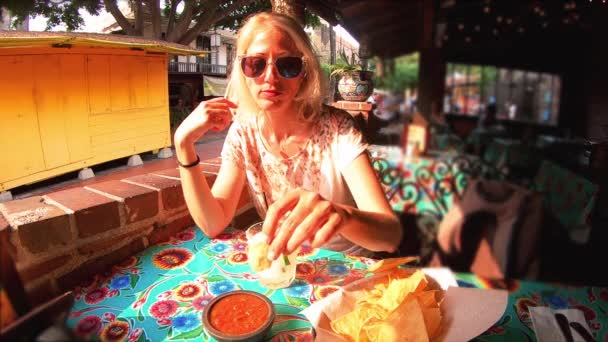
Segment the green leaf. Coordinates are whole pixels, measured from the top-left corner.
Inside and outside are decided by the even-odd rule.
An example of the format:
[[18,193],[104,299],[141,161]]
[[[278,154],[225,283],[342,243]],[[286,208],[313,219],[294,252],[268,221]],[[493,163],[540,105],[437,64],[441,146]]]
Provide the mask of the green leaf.
[[289,259],[287,255],[283,255],[283,260],[285,264],[286,265],[290,265],[290,263]]
[[287,297],[288,302],[291,306],[292,305],[296,306],[300,308],[304,308],[310,306],[310,304],[308,300],[304,298],[292,297]]
[[207,280],[209,283],[214,282],[222,281],[226,279],[224,276],[220,275],[209,275],[211,276],[207,277]]
[[132,274],[130,277],[130,282],[131,288],[135,288],[135,287],[137,283],[140,278],[140,276],[135,274]]
[[177,335],[170,338],[168,339],[170,340],[174,340],[187,339],[196,338],[200,336],[204,329],[202,325],[201,326],[194,330]]
[[142,313],[142,311],[140,308],[137,312],[137,320],[141,322],[143,322],[145,319]]

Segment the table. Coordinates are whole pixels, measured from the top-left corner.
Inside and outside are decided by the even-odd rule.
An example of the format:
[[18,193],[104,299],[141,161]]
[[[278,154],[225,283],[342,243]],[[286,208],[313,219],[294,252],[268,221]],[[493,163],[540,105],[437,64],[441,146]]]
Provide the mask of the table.
[[[278,314],[270,334],[272,341],[312,341],[313,335],[310,324],[299,312],[313,303],[332,293],[340,286],[364,277],[364,269],[376,261],[370,259],[350,256],[322,249],[305,249],[298,256],[297,278],[290,288],[270,291],[259,286],[247,263],[245,232],[231,229],[213,239],[209,239],[196,226],[180,232],[168,242],[153,246],[115,266],[108,272],[97,276],[89,283],[75,290],[76,301],[68,316],[67,324],[76,335],[86,340],[130,341],[158,341],[211,340],[202,327],[201,319],[203,310],[210,299],[222,293],[236,289],[247,289],[266,294],[275,304]],[[584,310],[597,340],[608,339],[608,288],[566,288],[542,283],[514,282],[503,283],[486,281],[469,274],[456,274],[460,285],[484,288],[506,287],[510,290],[509,306],[501,319],[477,340],[484,341],[503,341],[506,337],[535,339],[529,324],[528,305],[548,305],[554,307],[575,307]]]

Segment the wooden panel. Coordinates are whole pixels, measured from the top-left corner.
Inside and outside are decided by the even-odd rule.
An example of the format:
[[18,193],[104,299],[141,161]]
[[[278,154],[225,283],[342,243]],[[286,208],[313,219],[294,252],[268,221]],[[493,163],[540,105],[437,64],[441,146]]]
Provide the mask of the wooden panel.
[[62,55],[60,60],[61,66],[61,93],[62,117],[56,119],[65,121],[65,133],[68,145],[69,155],[69,161],[74,162],[91,157],[89,130],[89,107],[87,94],[85,66],[85,56],[81,55]]
[[164,59],[165,57],[156,57],[152,58],[148,58],[148,89],[150,106],[168,106],[167,100],[168,94],[167,67]]
[[[98,115],[91,117],[90,124],[93,129],[98,129],[92,127],[96,126],[114,126],[117,121],[126,120],[144,119],[149,116],[165,115],[167,111],[159,107],[151,108],[128,111],[124,112],[106,113]],[[91,132],[91,134],[95,135],[95,132]]]
[[90,111],[92,114],[103,113],[111,112],[110,72],[110,66],[109,68],[110,57],[102,55],[88,55],[87,60],[88,86],[90,106]]
[[133,101],[131,104],[131,108],[143,108],[148,107],[147,80],[147,67],[146,63],[148,58],[144,57],[131,57],[131,64],[129,77],[131,86],[133,93]]
[[[137,135],[137,130],[143,128],[151,126],[166,125],[166,117],[163,115],[153,115],[142,112],[146,114],[144,118],[137,116],[127,118],[120,121],[120,125],[114,124],[96,125],[90,127],[91,136],[96,136],[121,131],[125,131],[125,134],[130,135]],[[164,130],[168,130],[165,126]]]
[[96,147],[102,145],[106,145],[111,144],[149,135],[151,134],[167,132],[165,128],[165,122],[159,122],[153,125],[147,122],[139,127],[135,128],[137,129],[122,128],[119,130],[112,132],[95,136],[92,137],[92,144]]
[[49,56],[36,56],[34,63],[34,99],[38,116],[40,133],[46,169],[48,169],[64,165],[69,163],[68,142],[66,138],[65,126],[66,122],[62,117],[61,92],[63,85],[60,80],[60,60],[58,55],[53,55]]
[[34,91],[32,56],[1,56],[0,61],[0,103],[2,107],[0,114],[0,148],[2,152],[0,174],[0,182],[4,182],[43,170],[44,164],[37,117],[32,95]]
[[97,146],[93,146],[95,156],[95,160],[104,161],[123,157],[138,153],[149,151],[171,145],[169,135],[167,132],[161,132],[159,133],[154,133],[144,136],[140,136],[130,139],[113,143],[109,143]]
[[111,104],[111,111],[120,111],[129,109],[131,106],[132,90],[129,83],[129,68],[130,64],[129,62],[131,57],[125,56],[110,56],[110,82]]

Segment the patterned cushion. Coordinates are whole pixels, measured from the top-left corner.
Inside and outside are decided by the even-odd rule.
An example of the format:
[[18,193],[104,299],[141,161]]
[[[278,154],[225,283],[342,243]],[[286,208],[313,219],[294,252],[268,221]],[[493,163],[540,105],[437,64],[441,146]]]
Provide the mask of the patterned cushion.
[[590,217],[598,192],[598,185],[591,182],[585,178],[550,161],[544,160],[538,172],[534,182],[535,189],[543,194],[544,204],[570,232],[572,239],[582,243],[586,242],[588,238],[590,227]]

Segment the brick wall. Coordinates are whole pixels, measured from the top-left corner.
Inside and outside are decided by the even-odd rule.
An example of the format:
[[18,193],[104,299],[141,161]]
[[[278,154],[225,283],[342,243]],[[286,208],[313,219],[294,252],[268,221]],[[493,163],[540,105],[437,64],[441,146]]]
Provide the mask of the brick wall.
[[[114,180],[4,203],[0,203],[0,229],[7,238],[9,253],[12,257],[32,304],[39,303],[87,281],[128,257],[137,253],[149,246],[167,240],[176,233],[194,224],[184,201],[178,169],[170,169],[128,178],[119,181]],[[259,218],[254,215],[246,192],[242,192],[234,224],[244,226]],[[221,159],[216,158],[202,162],[203,171],[210,185],[214,181]]]

